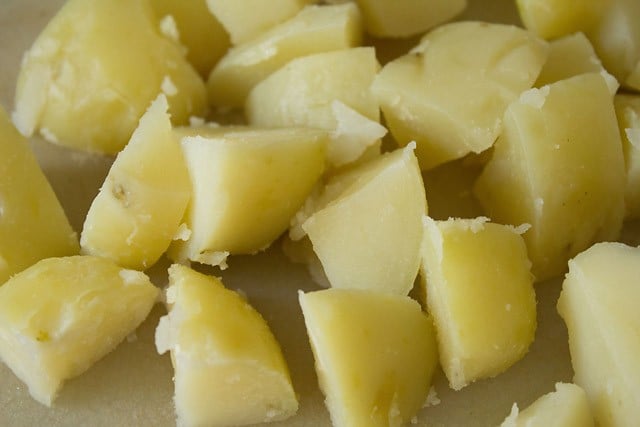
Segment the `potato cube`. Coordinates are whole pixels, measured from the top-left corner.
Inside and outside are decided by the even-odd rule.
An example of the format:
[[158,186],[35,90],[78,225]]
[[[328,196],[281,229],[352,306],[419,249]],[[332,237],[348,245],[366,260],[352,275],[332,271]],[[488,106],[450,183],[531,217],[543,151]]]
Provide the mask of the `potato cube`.
[[526,247],[520,234],[522,230],[509,226],[487,222],[486,218],[435,221],[425,216],[424,242],[422,249],[422,292],[426,297],[425,305],[433,316],[437,334],[441,365],[453,390],[459,390],[477,379],[491,377],[503,372],[524,356],[534,338],[536,326],[536,300]]
[[595,245],[577,256],[569,262],[569,272],[566,276],[558,303],[558,311],[566,323],[569,334],[569,343],[575,383],[581,386],[587,394],[597,425],[604,427],[613,426],[635,426],[640,418],[640,388],[640,370],[637,363],[640,346],[638,335],[640,328],[640,318],[637,313],[637,302],[640,298],[640,287],[638,281],[640,274],[640,249],[617,243],[601,243]]
[[610,90],[603,76],[591,72],[523,93],[520,99],[510,105],[504,117],[504,129],[495,146],[494,154],[476,183],[475,193],[489,217],[495,221],[507,224],[531,223],[532,229],[524,235],[533,272],[537,280],[544,280],[566,272],[567,261],[596,241],[615,239],[619,236],[624,212],[625,169],[621,143]]
[[413,153],[414,143],[405,148],[397,150],[333,176],[329,181],[317,205],[318,209],[302,224],[302,228],[307,234],[332,286],[338,288],[365,289],[407,295],[412,287],[419,268],[422,233],[421,218],[426,212],[426,201],[424,187],[417,160]]
[[155,302],[159,292],[144,274],[137,271],[123,269],[109,260],[90,256],[75,256],[69,257],[44,259],[14,276],[0,288],[0,357],[22,381],[26,383],[33,398],[45,405],[50,406],[65,381],[81,374],[114,348],[138,327],[147,316]]
[[37,129],[50,141],[77,148],[113,154],[121,150],[127,142],[148,105],[162,91],[168,95],[171,114],[175,123],[184,124],[191,115],[202,115],[206,106],[206,92],[202,79],[185,59],[179,47],[159,33],[150,4],[143,0],[69,0],[43,31],[25,56],[17,83],[14,121],[21,132],[28,137]]
[[325,402],[334,426],[401,426],[414,417],[426,401],[437,362],[437,351],[433,326],[430,318],[422,312],[419,304],[408,297],[360,290],[329,289],[298,295],[301,305],[309,338],[314,355],[316,371],[320,387],[326,398]]
[[516,0],[519,13],[525,27],[533,31],[545,39],[554,39],[574,33],[587,31],[595,27],[611,1],[595,0],[576,0],[572,1],[562,0]]
[[13,126],[4,109],[0,105],[0,286],[11,276],[41,259],[55,256],[76,255],[79,250],[78,240],[56,196],[30,148],[28,142]]
[[84,253],[108,258],[124,267],[140,270],[146,269],[155,263],[166,250],[175,236],[186,209],[191,193],[191,185],[186,164],[179,142],[172,132],[166,97],[162,94],[152,104],[142,118],[129,143],[117,157],[90,208],[85,220],[80,243]]
[[220,21],[230,35],[233,44],[238,44],[246,42],[259,36],[273,27],[296,15],[306,4],[311,3],[311,0],[245,0],[241,1],[235,0],[206,0],[208,6],[211,11]]
[[191,233],[189,239],[173,241],[168,256],[179,262],[189,260],[207,264],[225,266],[224,262],[228,254],[250,254],[266,249],[275,239],[287,229],[291,218],[300,207],[324,171],[326,147],[328,136],[324,131],[306,128],[261,130],[257,129],[202,127],[182,131],[192,136],[182,137],[182,147],[187,163],[192,189],[192,196],[187,208],[184,221]]
[[226,288],[218,278],[201,274],[187,267],[176,264],[169,268],[169,285],[166,295],[169,306],[169,314],[160,319],[156,332],[156,346],[160,354],[170,351],[174,369],[175,395],[174,399],[179,425],[184,427],[197,426],[235,426],[282,420],[295,414],[298,408],[296,396],[291,383],[286,363],[276,340],[262,316],[240,295]]
[[156,13],[162,33],[179,42],[186,50],[186,58],[205,79],[215,64],[226,52],[230,45],[229,36],[220,22],[208,9],[206,0],[192,0],[188,1],[176,0],[150,0]]
[[460,158],[471,152],[479,153],[491,147],[500,132],[502,116],[507,106],[534,83],[546,59],[547,44],[525,30],[512,26],[474,22],[462,22],[442,26],[426,35],[412,52],[387,64],[375,79],[372,89],[379,102],[392,135],[401,146],[415,140],[417,144],[416,153],[422,169],[428,169],[448,161]]
[[406,37],[422,33],[449,20],[464,10],[466,6],[466,0],[356,0],[362,11],[367,32],[376,37]]
[[519,413],[517,403],[513,406],[511,414],[504,420],[500,427],[594,427],[594,422],[586,395],[583,389],[572,383],[556,383],[554,392],[543,395],[523,411]]
[[256,38],[231,48],[212,71],[207,82],[210,103],[217,107],[242,107],[248,94],[255,85],[293,59],[305,55],[348,48],[359,45],[362,37],[361,19],[357,6],[351,3],[340,5],[309,5],[292,18],[276,26]]
[[614,99],[614,103],[620,131],[625,161],[626,174],[625,199],[626,217],[632,219],[640,218],[640,96],[627,94],[617,94]]

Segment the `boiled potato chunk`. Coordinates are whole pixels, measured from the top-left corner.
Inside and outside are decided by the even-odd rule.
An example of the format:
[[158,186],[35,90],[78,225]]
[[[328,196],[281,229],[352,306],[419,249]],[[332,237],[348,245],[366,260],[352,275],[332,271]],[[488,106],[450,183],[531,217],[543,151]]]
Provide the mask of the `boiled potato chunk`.
[[452,219],[445,221],[435,221],[426,216],[424,222],[425,230],[422,251],[422,284],[428,310],[433,315],[437,334],[441,365],[451,387],[456,391],[481,378],[492,377],[503,372],[525,355],[534,338],[536,326],[536,300],[526,247],[520,234],[523,230],[508,226],[487,222],[487,218],[465,219]]
[[334,426],[401,426],[413,418],[425,403],[437,362],[437,351],[433,326],[430,318],[422,312],[419,304],[408,297],[360,290],[330,289],[298,295],[314,357],[317,376]]
[[367,33],[377,37],[406,37],[422,33],[438,25],[447,21],[463,11],[466,6],[466,0],[356,0],[362,11]]
[[638,366],[640,318],[637,309],[637,302],[640,297],[640,287],[638,281],[640,274],[640,249],[627,246],[620,243],[599,243],[569,261],[569,270],[562,287],[562,292],[558,302],[558,311],[566,323],[569,334],[569,346],[574,373],[574,381],[585,390],[598,425],[603,427],[616,426],[635,426],[640,418],[640,408],[637,403],[640,398],[640,370]]
[[595,27],[603,14],[613,0],[576,0],[572,1],[562,0],[516,0],[520,16],[526,28],[530,29],[545,39],[552,39],[568,35],[576,32],[587,31]]
[[201,78],[185,59],[178,46],[159,33],[150,4],[144,0],[69,0],[49,23],[25,56],[17,83],[14,121],[21,132],[27,136],[39,129],[41,134],[50,141],[76,148],[114,154],[124,147],[149,103],[163,90],[169,97],[170,112],[176,124],[186,123],[191,115],[202,115],[206,105],[206,91]]
[[117,157],[90,208],[85,220],[80,243],[84,253],[108,258],[125,267],[140,270],[146,269],[155,263],[166,250],[175,236],[190,198],[191,186],[186,164],[180,145],[172,131],[166,97],[161,95],[152,104],[142,118],[129,143]]
[[617,94],[614,99],[614,103],[618,120],[623,146],[623,151],[625,160],[626,172],[625,201],[626,217],[633,219],[640,218],[640,96],[624,94]]
[[[315,127],[333,131],[340,127],[340,133],[333,138],[328,153],[330,162],[339,166],[357,159],[365,149],[383,136],[385,132],[379,132],[379,107],[369,89],[380,67],[373,47],[360,47],[305,56],[293,60],[258,84],[251,92],[246,102],[246,114],[251,125],[279,127],[296,126]],[[360,137],[362,127],[367,129],[372,127],[378,131],[373,138],[368,137],[366,130],[364,137]]]
[[233,44],[239,44],[255,38],[276,25],[292,17],[297,13],[312,0],[245,0],[241,1],[235,0],[206,0],[209,8],[221,22],[230,35]]
[[235,292],[225,288],[219,279],[199,273],[187,267],[176,264],[169,268],[169,285],[166,296],[169,307],[169,314],[160,319],[156,332],[156,345],[159,353],[170,351],[175,373],[175,404],[179,426],[235,426],[282,420],[295,414],[299,406],[290,379],[287,366],[277,342],[264,319],[245,299]]
[[417,144],[416,154],[423,169],[429,169],[442,163],[462,157],[471,152],[478,153],[490,148],[500,132],[502,115],[508,104],[534,83],[547,57],[547,44],[525,30],[512,26],[474,22],[462,22],[442,26],[427,34],[412,52],[387,64],[377,77],[372,88],[380,104],[391,133],[401,146],[415,140]]
[[524,236],[536,280],[544,280],[566,272],[567,261],[596,241],[617,239],[620,232],[624,210],[625,169],[621,143],[610,90],[603,75],[591,73],[578,76],[523,93],[520,99],[510,105],[504,117],[504,129],[495,146],[494,154],[476,183],[475,193],[488,215],[495,221],[507,224],[531,224],[531,229]]
[[407,295],[412,287],[419,268],[422,231],[421,220],[426,211],[426,201],[422,179],[416,157],[413,153],[414,143],[405,148],[389,153],[332,177],[327,184],[317,204],[317,210],[302,224],[302,228],[312,242],[314,250],[321,262],[331,286],[338,288],[366,289],[403,295]]
[[520,413],[516,404],[514,404],[511,414],[502,422],[501,427],[593,427],[594,423],[587,397],[583,389],[573,383],[556,383],[555,391],[544,395]]
[[63,209],[30,148],[28,142],[14,127],[4,109],[0,105],[0,286],[12,275],[28,267],[37,261],[44,258],[77,254],[79,250],[77,237],[70,224]]
[[329,135],[324,131],[304,128],[263,130],[255,129],[202,127],[185,131],[193,136],[182,137],[182,146],[189,172],[193,192],[183,221],[191,232],[187,240],[175,240],[170,248],[169,256],[176,261],[189,260],[223,267],[227,255],[255,253],[266,248],[287,229],[290,219],[301,206],[324,171],[326,146]]
[[50,406],[65,381],[83,373],[94,363],[112,350],[126,337],[133,332],[147,316],[155,302],[159,292],[144,274],[136,271],[123,269],[109,260],[90,256],[75,256],[69,257],[44,259],[14,276],[0,288],[0,357],[21,381],[26,383],[33,398],[45,405]]
[[161,31],[172,38],[176,38],[186,49],[186,58],[205,79],[215,64],[226,52],[230,45],[229,36],[219,21],[208,9],[206,0],[192,0],[188,1],[176,0],[150,0],[159,20]]
[[311,54],[354,47],[360,44],[362,33],[360,12],[355,4],[348,3],[340,5],[310,5],[301,10],[298,14],[254,39],[234,47],[225,55],[212,71],[207,82],[210,102],[217,107],[242,107],[248,94],[254,86],[294,58]]

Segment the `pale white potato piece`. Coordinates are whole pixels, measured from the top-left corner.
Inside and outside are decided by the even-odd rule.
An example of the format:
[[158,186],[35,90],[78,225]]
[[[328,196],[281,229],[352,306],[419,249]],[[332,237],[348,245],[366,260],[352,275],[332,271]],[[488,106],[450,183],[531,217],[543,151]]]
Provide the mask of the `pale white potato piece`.
[[569,270],[562,287],[562,292],[558,301],[558,311],[567,325],[572,365],[575,373],[574,382],[584,389],[588,397],[597,425],[604,427],[615,426],[635,426],[640,418],[640,407],[638,403],[640,396],[640,370],[637,363],[640,346],[638,335],[640,324],[636,303],[640,298],[640,287],[638,281],[640,274],[640,249],[627,246],[620,243],[601,243],[595,245],[577,256],[569,262]]
[[559,275],[566,271],[567,261],[596,241],[617,239],[621,228],[624,210],[625,169],[621,143],[610,90],[603,75],[591,73],[581,75],[523,93],[520,98],[509,106],[504,117],[504,129],[495,146],[494,154],[476,183],[475,192],[487,215],[495,221],[507,224],[531,224],[531,229],[524,236],[534,275],[540,281]]
[[310,5],[301,10],[298,14],[248,42],[235,46],[229,50],[212,71],[207,82],[210,103],[217,107],[242,107],[248,94],[254,86],[294,58],[311,54],[348,48],[359,45],[362,37],[362,27],[360,13],[355,4],[349,3],[341,5]]
[[257,37],[268,30],[294,16],[306,5],[312,2],[311,0],[205,0],[211,11],[220,21],[230,36],[233,44],[238,44],[246,42]]
[[332,286],[338,288],[363,289],[406,295],[412,287],[419,268],[422,233],[421,220],[427,209],[424,187],[417,160],[413,152],[414,144],[404,147],[331,177],[315,205],[315,212],[302,223],[302,229],[307,234]]
[[542,396],[521,412],[518,411],[518,406],[514,403],[511,414],[504,420],[500,427],[594,427],[594,422],[586,395],[583,389],[575,384],[567,383],[556,383],[554,391]]
[[314,357],[316,372],[334,426],[401,426],[411,420],[426,402],[437,361],[437,349],[432,321],[421,309],[420,305],[409,297],[359,290],[330,289],[298,295]]
[[145,319],[156,301],[159,291],[142,272],[123,269],[109,260],[90,256],[74,256],[70,257],[44,259],[14,276],[0,288],[0,359],[28,386],[31,396],[40,403],[50,406],[65,381],[83,373],[98,360],[111,351]]
[[625,161],[626,176],[625,195],[625,202],[626,218],[635,219],[640,217],[640,96],[628,94],[617,94],[614,99],[614,103],[620,131]]
[[250,124],[258,126],[285,127],[299,126],[321,128],[336,132],[329,146],[328,154],[330,163],[337,167],[355,160],[371,145],[381,138],[386,133],[379,124],[379,106],[369,89],[380,67],[376,58],[375,49],[371,47],[359,47],[305,56],[293,60],[254,87],[247,98],[245,113]]
[[460,158],[471,152],[479,153],[491,147],[500,132],[502,116],[507,106],[534,83],[547,57],[547,43],[525,30],[513,26],[475,22],[462,22],[444,25],[428,33],[410,53],[385,65],[375,80],[372,89],[380,104],[391,134],[401,146],[415,140],[417,144],[416,154],[423,169],[428,169],[448,161]]
[[170,351],[174,372],[175,394],[174,401],[179,425],[184,427],[197,426],[236,426],[282,420],[296,414],[298,403],[280,347],[264,319],[241,295],[225,288],[220,279],[202,274],[182,265],[175,264],[169,268],[169,286],[165,292],[170,313],[160,319],[156,332],[156,347],[160,354]]
[[174,124],[185,124],[191,115],[202,115],[206,106],[206,92],[202,79],[186,60],[177,45],[160,34],[153,11],[149,3],[143,0],[70,0],[64,5],[39,36],[25,56],[18,79],[16,91],[14,120],[19,130],[28,137],[38,130],[50,141],[72,147],[112,154],[121,150],[128,141],[140,118],[150,103],[163,90],[167,95]]
[[506,370],[525,355],[534,338],[536,327],[536,300],[526,247],[520,230],[510,226],[487,222],[487,218],[463,219],[452,219],[445,221],[435,221],[425,216],[424,221],[424,239],[422,249],[421,285],[426,298],[423,302],[433,317],[437,333],[440,363],[451,387],[458,390],[478,379],[496,376]]
[[598,23],[611,2],[616,0],[576,0],[572,1],[562,0],[516,0],[519,13],[525,27],[533,31],[545,39],[552,39],[568,35],[577,32],[583,32],[593,29]]
[[219,20],[209,11],[206,0],[150,0],[158,18],[161,32],[170,38],[175,39],[186,49],[186,57],[202,77],[206,78],[215,64],[226,52],[230,46],[229,36]]
[[276,238],[286,230],[291,219],[303,203],[324,171],[328,134],[320,130],[302,128],[290,129],[268,129],[202,127],[178,131],[191,136],[182,137],[182,147],[187,164],[193,193],[183,221],[191,232],[189,240],[176,240],[171,245],[168,256],[179,262],[189,260],[207,264],[223,266],[227,254],[250,254],[266,249]]
[[466,0],[356,0],[362,12],[367,32],[376,37],[406,37],[422,33],[453,18],[464,10],[467,4]]
[[0,286],[10,277],[41,259],[55,256],[76,255],[79,250],[77,235],[72,228],[62,207],[30,148],[28,142],[14,127],[4,109],[0,105]]
[[172,131],[166,97],[161,94],[151,105],[143,116],[128,145],[119,153],[86,216],[80,241],[83,253],[109,258],[121,266],[142,271],[154,264],[167,249],[177,232],[191,194],[191,185],[187,168],[180,144]]

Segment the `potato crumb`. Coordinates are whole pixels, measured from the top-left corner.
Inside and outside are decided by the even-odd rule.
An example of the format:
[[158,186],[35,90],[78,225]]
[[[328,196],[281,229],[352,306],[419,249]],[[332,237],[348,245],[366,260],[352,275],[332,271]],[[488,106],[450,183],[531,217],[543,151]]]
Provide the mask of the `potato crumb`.
[[177,88],[169,76],[165,76],[162,82],[161,87],[162,92],[168,96],[173,96],[177,94],[178,93],[178,89]]
[[165,36],[171,40],[176,41],[174,42],[179,42],[180,38],[179,30],[178,30],[176,22],[173,16],[169,14],[163,17],[160,21],[160,32]]
[[173,240],[175,240],[188,241],[191,236],[192,232],[185,223],[182,223],[178,228],[173,238]]
[[119,273],[120,278],[123,280],[124,285],[133,285],[141,283],[144,283],[145,277],[144,273],[138,271],[127,269],[122,269]]
[[528,231],[531,227],[531,224],[525,223],[524,223],[517,226],[507,226],[510,227],[513,231],[513,232],[517,234],[522,235]]
[[212,266],[218,266],[222,270],[228,269],[228,265],[226,261],[229,255],[228,251],[204,251],[196,256],[191,260]]
[[428,393],[426,400],[423,406],[424,407],[429,407],[436,406],[441,403],[441,401],[437,395],[437,393],[434,386],[431,386]]
[[519,102],[533,107],[537,109],[541,109],[544,105],[546,101],[546,97],[548,96],[550,89],[548,85],[538,89],[534,88],[525,91],[520,95]]

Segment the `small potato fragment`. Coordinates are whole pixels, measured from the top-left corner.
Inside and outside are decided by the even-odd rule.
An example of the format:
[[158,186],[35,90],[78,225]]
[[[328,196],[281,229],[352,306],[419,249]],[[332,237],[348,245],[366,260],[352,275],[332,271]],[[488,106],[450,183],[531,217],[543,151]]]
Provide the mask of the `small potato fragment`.
[[321,130],[301,128],[291,129],[279,129],[225,128],[203,127],[178,130],[182,135],[182,147],[187,164],[192,188],[192,196],[186,211],[184,221],[191,234],[187,240],[177,240],[172,243],[168,255],[174,260],[180,262],[188,260],[224,267],[227,254],[251,254],[265,249],[281,234],[287,229],[290,219],[301,206],[324,171],[328,134]]
[[367,32],[371,35],[377,37],[407,37],[422,33],[449,20],[464,10],[466,6],[467,0],[356,0],[362,11]]
[[500,427],[594,427],[594,422],[586,395],[583,389],[575,384],[567,383],[556,383],[554,391],[542,396],[520,413],[515,402],[511,414],[504,420]]
[[640,96],[627,94],[617,94],[614,99],[614,103],[620,131],[625,161],[626,175],[625,200],[626,218],[633,219],[640,218]]
[[11,276],[28,267],[41,259],[56,256],[76,255],[79,251],[78,239],[67,218],[64,211],[31,150],[27,141],[14,127],[4,109],[0,105],[0,286]]
[[423,294],[427,296],[424,304],[433,316],[437,334],[441,365],[451,387],[457,391],[477,379],[492,377],[502,373],[525,355],[534,338],[536,327],[536,300],[526,247],[518,229],[505,225],[490,223],[484,218],[437,221],[424,217],[425,226],[421,270]]
[[361,164],[331,178],[319,197],[316,211],[302,223],[302,230],[307,234],[332,286],[338,288],[363,289],[405,295],[411,290],[419,268],[422,233],[421,220],[427,209],[424,186],[416,158],[413,153],[414,143],[406,147]]
[[111,154],[117,153],[126,145],[140,118],[152,100],[162,91],[167,94],[174,123],[185,124],[191,115],[202,115],[206,106],[206,92],[202,79],[185,59],[179,47],[159,33],[151,5],[145,0],[69,0],[43,31],[25,56],[17,82],[14,120],[19,130],[28,137],[38,130],[49,141],[76,148]]
[[124,267],[142,270],[154,264],[167,249],[177,232],[191,194],[191,185],[187,168],[180,144],[172,131],[166,97],[162,94],[152,104],[143,116],[128,145],[118,155],[90,208],[85,220],[80,243],[84,253],[108,258]]
[[640,299],[640,249],[619,243],[598,243],[569,261],[569,272],[564,281],[557,308],[567,327],[569,335],[569,346],[575,382],[584,389],[588,397],[597,425],[604,427],[617,426],[635,426],[640,418],[640,408],[637,404],[640,398],[640,370],[637,362],[640,349],[638,334],[640,327],[637,304]]
[[109,260],[90,256],[74,256],[70,257],[44,259],[14,276],[0,288],[0,357],[22,381],[26,383],[33,398],[44,405],[50,406],[65,381],[83,373],[98,360],[111,351],[145,319],[156,301],[159,291],[142,272],[123,269]]
[[531,224],[531,229],[524,236],[534,275],[539,282],[565,273],[568,260],[597,241],[618,239],[624,213],[625,170],[622,147],[609,86],[602,75],[591,72],[525,92],[507,110],[504,117],[504,130],[495,145],[494,154],[476,183],[474,190],[487,215],[495,221],[507,224]]
[[169,286],[166,293],[170,313],[160,319],[156,332],[156,346],[160,354],[170,351],[175,373],[175,395],[174,399],[179,426],[187,427],[206,426],[237,426],[282,420],[296,414],[298,403],[280,347],[264,319],[247,301],[236,292],[226,289],[218,278],[202,274],[182,265],[175,264],[169,268]]
[[571,1],[563,0],[516,0],[517,7],[521,18],[526,27],[545,39],[552,39],[578,32],[584,32],[596,27],[603,14],[614,0],[575,0]]
[[234,45],[246,42],[257,37],[268,30],[294,16],[306,5],[312,2],[311,0],[216,0],[206,0],[209,9],[220,21],[229,34]]
[[337,427],[356,426],[402,426],[414,417],[426,401],[437,362],[437,350],[433,326],[430,318],[421,311],[420,305],[409,297],[359,290],[329,289],[304,294],[300,292],[299,299],[314,357],[317,376],[333,425]]
[[360,44],[362,33],[360,12],[355,4],[349,3],[340,5],[309,5],[292,18],[276,26],[256,38],[231,48],[212,71],[208,80],[209,102],[216,107],[242,107],[248,94],[255,85],[293,59],[301,56],[353,47]]
[[507,106],[534,83],[547,57],[547,43],[524,30],[513,26],[475,22],[462,22],[444,25],[427,34],[410,53],[385,65],[375,80],[371,89],[379,102],[392,135],[402,147],[412,141],[417,143],[416,154],[424,171],[448,161],[460,158],[471,152],[479,153],[491,147],[500,132],[502,116]]

